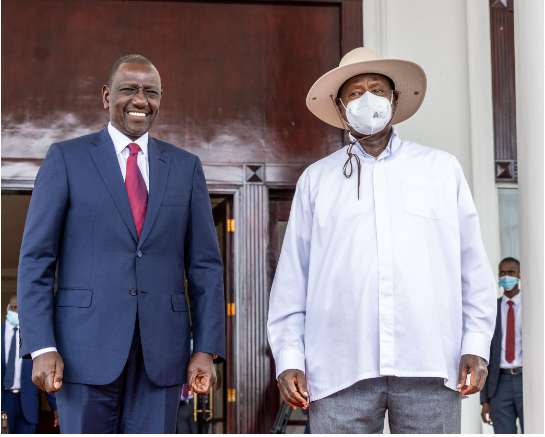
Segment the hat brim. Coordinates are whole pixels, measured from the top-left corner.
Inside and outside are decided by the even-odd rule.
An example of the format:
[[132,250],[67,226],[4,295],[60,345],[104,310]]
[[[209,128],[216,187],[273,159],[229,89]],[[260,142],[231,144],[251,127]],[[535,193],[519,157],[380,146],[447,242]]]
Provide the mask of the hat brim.
[[391,78],[394,82],[396,91],[400,93],[398,97],[398,104],[391,124],[394,125],[406,120],[416,113],[423,101],[426,93],[427,80],[423,69],[413,62],[394,59],[381,59],[358,62],[338,67],[325,74],[314,83],[307,96],[306,101],[307,106],[312,113],[325,122],[339,128],[344,128],[334,103],[339,89],[348,79],[361,74],[372,73],[382,74]]

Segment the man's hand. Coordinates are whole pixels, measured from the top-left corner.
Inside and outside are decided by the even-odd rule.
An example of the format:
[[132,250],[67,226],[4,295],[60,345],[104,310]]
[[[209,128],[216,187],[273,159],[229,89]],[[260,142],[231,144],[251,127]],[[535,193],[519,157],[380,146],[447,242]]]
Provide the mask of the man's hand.
[[309,398],[308,397],[305,374],[303,371],[295,369],[288,369],[281,373],[278,379],[278,386],[282,397],[287,404],[295,409],[299,407],[306,410],[308,407],[308,402],[303,397]]
[[[477,393],[483,389],[488,374],[486,362],[483,358],[473,355],[466,354],[461,357],[459,368],[459,376],[458,389],[461,389],[460,394],[463,396],[469,395]],[[468,373],[471,374],[470,384],[468,387],[466,383]]]
[[193,395],[194,392],[201,395],[208,395],[209,391],[216,383],[216,372],[213,360],[212,355],[202,352],[196,352],[190,360],[188,368],[188,384],[187,382],[189,396]]
[[488,403],[483,403],[482,406],[482,414],[481,412],[483,422],[490,424],[488,425],[493,425],[490,413],[490,404]]
[[62,384],[64,365],[63,361],[59,353],[51,351],[40,355],[33,360],[32,380],[38,388],[52,394],[60,390]]
[[54,412],[54,428],[57,428],[59,425],[58,412],[56,409]]

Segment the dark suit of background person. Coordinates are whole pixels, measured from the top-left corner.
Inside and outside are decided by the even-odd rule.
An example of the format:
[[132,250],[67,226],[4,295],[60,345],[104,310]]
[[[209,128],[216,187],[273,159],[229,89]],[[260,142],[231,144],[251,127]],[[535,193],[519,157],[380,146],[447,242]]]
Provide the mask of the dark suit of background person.
[[[1,325],[1,380],[2,394],[1,399],[2,411],[6,411],[8,418],[9,432],[16,434],[35,434],[37,425],[39,421],[40,407],[40,395],[39,390],[32,381],[32,362],[28,360],[22,360],[15,354],[15,366],[20,365],[20,381],[15,381],[13,386],[6,388],[4,384],[11,344],[5,344],[6,326],[13,329],[13,325],[8,322]],[[52,411],[57,411],[55,396],[50,394],[46,393],[46,397]],[[17,339],[15,345],[18,349],[18,343]],[[18,336],[18,329],[15,335]]]
[[[203,168],[198,157],[168,143],[149,137],[147,147],[149,166],[149,190],[145,220],[139,237],[135,223],[135,217],[111,135],[106,127],[99,132],[51,145],[37,175],[26,223],[20,257],[18,281],[21,324],[21,355],[26,358],[42,348],[56,347],[64,363],[63,381],[57,396],[61,432],[71,433],[174,433],[182,385],[187,381],[190,352],[190,319],[184,284],[184,269],[187,277],[195,353],[189,365],[190,370],[198,352],[225,357],[225,337],[223,269]],[[104,107],[110,109],[110,128],[114,123],[138,123],[129,112],[158,113],[157,95],[151,96],[147,84],[156,77],[160,88],[160,78],[154,66],[140,55],[129,55],[115,75],[112,84],[103,88]],[[112,92],[124,76],[128,86]],[[115,112],[123,94],[127,106]],[[53,294],[55,270],[57,274],[57,292]],[[214,369],[211,355],[209,368]]]
[[[516,419],[518,417],[520,421],[522,432],[524,432],[523,407],[522,360],[522,331],[520,313],[521,294],[517,285],[512,286],[515,282],[511,279],[511,284],[504,282],[506,278],[519,278],[520,270],[518,261],[513,258],[507,258],[500,263],[500,284],[507,287],[502,297],[498,299],[496,327],[491,345],[490,361],[488,367],[488,377],[484,387],[480,394],[480,399],[483,406],[483,421],[493,425],[495,434],[517,434]],[[509,363],[510,358],[506,354],[506,335],[508,311],[512,305],[515,319],[515,342],[514,359]]]

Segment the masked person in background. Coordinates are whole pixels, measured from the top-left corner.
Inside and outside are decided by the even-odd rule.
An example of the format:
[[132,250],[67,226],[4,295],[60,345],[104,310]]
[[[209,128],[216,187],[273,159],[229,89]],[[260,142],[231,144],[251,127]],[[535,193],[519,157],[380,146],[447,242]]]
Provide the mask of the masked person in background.
[[[419,108],[426,93],[426,77],[422,68],[411,62],[384,58],[367,48],[357,48],[343,57],[339,66],[318,79],[307,96],[307,106],[320,120],[348,131],[350,144],[306,169],[298,182],[270,300],[268,336],[275,359],[279,390],[285,401],[293,407],[309,408],[311,433],[382,433],[386,409],[392,433],[459,433],[461,428],[461,398],[482,390],[487,374],[487,363],[496,314],[495,282],[481,238],[479,222],[471,193],[458,160],[448,153],[401,139],[393,126],[413,116]],[[303,397],[310,396],[310,405]]]
[[519,286],[520,274],[520,264],[517,259],[509,257],[501,261],[499,268],[499,285],[503,287],[505,293],[497,300],[497,310],[496,327],[492,341],[490,353],[490,360],[488,368],[489,376],[480,395],[482,407],[482,417],[484,422],[493,425],[495,434],[517,434],[516,418],[519,418],[522,431],[524,433],[523,406],[523,386],[522,371],[523,367],[522,344],[521,297]]
[[[17,302],[17,295],[12,295],[9,301],[6,320],[1,326],[1,356],[2,394],[1,398],[2,410],[7,413],[9,432],[13,434],[35,434],[39,420],[40,406],[39,390],[32,381],[32,361],[19,359],[19,322]],[[55,395],[46,393],[46,398],[54,415],[54,428],[58,427],[58,418]]]

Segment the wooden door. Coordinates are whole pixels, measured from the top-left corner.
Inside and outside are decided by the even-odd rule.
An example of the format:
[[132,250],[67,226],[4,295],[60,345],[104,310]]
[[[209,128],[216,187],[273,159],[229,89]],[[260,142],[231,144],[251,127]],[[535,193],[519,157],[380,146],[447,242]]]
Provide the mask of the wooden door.
[[[268,228],[269,232],[268,253],[268,268],[269,290],[271,289],[279,258],[289,218],[294,191],[290,189],[282,189],[278,190],[269,190],[269,219]],[[271,349],[268,346],[268,354],[270,361],[269,385],[268,396],[271,418],[273,422],[279,410],[281,398],[277,386],[275,364]],[[291,425],[294,425],[293,420]]]
[[232,217],[232,196],[223,197],[211,196],[213,216],[220,248],[220,252],[224,266],[224,279],[226,318],[226,361],[217,366],[218,382],[213,389],[212,402],[208,401],[208,408],[212,410],[212,414],[207,416],[208,422],[212,427],[212,433],[233,433],[236,413],[236,403],[231,400],[230,392],[236,385],[234,366],[230,365],[236,358],[234,352],[234,345],[236,337],[234,318],[235,310],[230,303],[233,302],[233,251],[232,236],[234,229],[234,221]]

